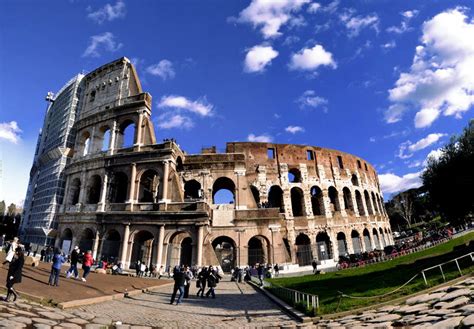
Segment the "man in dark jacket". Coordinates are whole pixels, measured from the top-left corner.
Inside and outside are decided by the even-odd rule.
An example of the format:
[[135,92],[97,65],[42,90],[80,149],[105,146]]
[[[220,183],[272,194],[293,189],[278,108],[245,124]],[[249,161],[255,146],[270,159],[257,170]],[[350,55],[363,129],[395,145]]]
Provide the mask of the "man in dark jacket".
[[207,283],[208,271],[207,267],[204,267],[199,273],[197,278],[197,282],[199,290],[198,289],[197,296],[201,296],[203,298]]
[[18,294],[13,288],[14,283],[21,283],[22,279],[22,271],[24,263],[24,255],[21,247],[17,247],[15,250],[15,254],[11,262],[10,262],[6,281],[7,293],[6,301],[10,301],[9,300],[12,294],[13,296],[13,302],[18,298]]
[[222,277],[214,270],[212,266],[209,266],[207,281],[209,289],[207,293],[206,292],[206,297],[209,297],[210,293],[212,296],[212,298],[215,298],[215,289],[217,285],[217,284]]
[[190,280],[190,278],[185,272],[185,268],[181,267],[179,271],[176,271],[173,277],[174,279],[174,285],[173,292],[171,298],[170,304],[173,304],[175,300],[177,291],[179,290],[179,294],[178,299],[176,303],[176,305],[180,304],[184,295],[185,286],[186,282]]
[[68,277],[69,279],[74,272],[74,278],[77,279],[79,278],[78,273],[77,265],[80,251],[78,246],[75,246],[74,250],[71,252],[70,259],[70,265],[71,265],[69,269],[66,273],[67,275],[67,279]]

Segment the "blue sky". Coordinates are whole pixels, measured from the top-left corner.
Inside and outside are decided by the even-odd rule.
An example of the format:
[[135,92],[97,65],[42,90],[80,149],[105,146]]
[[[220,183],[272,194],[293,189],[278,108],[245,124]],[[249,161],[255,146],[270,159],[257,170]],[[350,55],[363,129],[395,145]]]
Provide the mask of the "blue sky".
[[473,116],[470,110],[474,102],[474,15],[471,1],[386,1],[382,0],[344,1],[277,0],[273,1],[115,1],[71,1],[5,0],[0,3],[0,133],[1,181],[0,198],[15,203],[24,198],[38,132],[41,127],[46,105],[43,98],[48,91],[57,91],[75,74],[88,71],[122,56],[130,58],[136,65],[144,90],[153,94],[153,116],[158,140],[173,137],[189,153],[199,152],[200,147],[214,145],[223,150],[227,141],[267,141],[313,145],[337,149],[359,155],[377,167],[386,199],[392,193],[420,184],[419,175],[429,154],[439,156],[439,148],[462,129]]

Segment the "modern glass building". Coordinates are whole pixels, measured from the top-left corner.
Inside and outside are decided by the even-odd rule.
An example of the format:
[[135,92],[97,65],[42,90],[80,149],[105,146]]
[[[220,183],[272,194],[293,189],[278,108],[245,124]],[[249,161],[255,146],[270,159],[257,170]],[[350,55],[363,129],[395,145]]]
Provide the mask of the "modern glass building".
[[73,78],[55,95],[48,95],[47,100],[49,102],[42,129],[39,135],[29,181],[20,230],[21,242],[42,245],[48,245],[54,243],[55,230],[57,226],[56,215],[63,200],[65,184],[64,169],[72,157],[72,149],[74,145],[75,133],[73,126],[80,109],[80,97],[82,86],[81,81],[84,76],[80,74]]

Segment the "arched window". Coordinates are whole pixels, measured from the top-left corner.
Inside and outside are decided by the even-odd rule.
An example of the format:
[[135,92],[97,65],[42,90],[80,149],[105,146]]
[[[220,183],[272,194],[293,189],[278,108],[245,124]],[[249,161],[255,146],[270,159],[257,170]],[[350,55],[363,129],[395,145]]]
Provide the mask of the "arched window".
[[313,256],[312,251],[310,238],[305,234],[304,233],[300,233],[296,238],[295,242],[296,248],[296,257],[299,265],[301,266],[310,265],[313,260]]
[[85,156],[89,154],[90,152],[90,141],[91,143],[90,133],[86,131],[82,134],[79,145],[79,151],[82,156]]
[[359,214],[360,216],[364,216],[365,214],[365,212],[362,198],[361,193],[357,190],[355,191],[356,201],[357,205]]
[[374,192],[372,192],[371,195],[372,199],[372,203],[374,207],[374,212],[376,213],[380,213],[377,202],[375,196]]
[[352,244],[353,246],[354,254],[360,254],[362,251],[362,249],[360,237],[359,233],[355,230],[354,229],[351,233]]
[[304,200],[303,191],[299,188],[294,186],[291,190],[291,200],[293,216],[296,217],[300,216],[304,216]]
[[260,208],[260,194],[258,188],[253,185],[251,185],[250,188],[255,202],[258,208]]
[[367,208],[367,210],[369,215],[373,215],[374,214],[373,211],[371,204],[369,193],[365,189],[364,194],[365,201]]
[[110,148],[110,129],[107,127],[105,127],[101,129],[102,133],[102,136],[101,141],[102,139],[101,151],[103,151],[104,152],[109,150]]
[[318,250],[318,259],[320,260],[324,260],[331,259],[332,257],[332,247],[330,239],[327,233],[325,232],[319,232],[316,237],[316,241]]
[[301,181],[301,173],[299,169],[295,168],[291,168],[288,173],[288,178],[289,182],[294,183],[302,182]]
[[176,170],[179,172],[184,170],[183,162],[181,157],[177,157],[176,162]]
[[185,199],[198,199],[201,197],[200,192],[201,188],[201,184],[198,181],[194,180],[190,180],[185,182],[184,189],[184,195]]
[[126,201],[128,194],[128,176],[122,172],[118,172],[113,174],[110,185],[110,194],[109,198],[111,203],[123,203]]
[[268,199],[269,207],[272,208],[279,208],[281,213],[284,212],[283,201],[283,192],[282,190],[279,186],[275,185],[270,188],[268,195]]
[[345,234],[343,232],[339,232],[337,235],[337,239],[339,255],[341,256],[345,256],[348,254],[347,247],[347,243]]
[[317,216],[323,215],[324,213],[324,204],[323,197],[321,189],[317,186],[313,186],[310,191],[311,195],[311,199],[313,214]]
[[230,179],[226,177],[220,177],[214,182],[212,191],[213,201],[214,204],[230,204],[235,203],[235,186],[234,182]]
[[135,143],[135,124],[132,120],[128,120],[121,124],[119,131],[117,135],[117,148],[125,148],[132,147]]
[[330,201],[331,211],[334,212],[340,211],[341,208],[340,207],[338,195],[338,192],[335,187],[332,186],[328,188],[328,193]]
[[370,251],[373,250],[373,247],[371,243],[370,234],[368,230],[366,229],[364,229],[363,233],[365,249],[366,251]]
[[157,198],[159,182],[159,177],[156,171],[149,169],[144,172],[140,177],[139,192],[139,202],[157,202]]
[[90,178],[89,183],[87,203],[90,204],[97,204],[100,200],[100,198],[102,183],[101,177],[98,175],[94,175]]
[[354,205],[353,205],[351,192],[348,187],[344,187],[343,190],[344,208],[347,210],[354,211]]
[[351,181],[353,186],[359,186],[359,182],[356,174],[352,174]]
[[78,203],[79,201],[80,192],[81,188],[81,182],[79,178],[75,178],[71,183],[70,188],[70,192],[69,190],[70,196],[68,204],[70,205],[74,205]]

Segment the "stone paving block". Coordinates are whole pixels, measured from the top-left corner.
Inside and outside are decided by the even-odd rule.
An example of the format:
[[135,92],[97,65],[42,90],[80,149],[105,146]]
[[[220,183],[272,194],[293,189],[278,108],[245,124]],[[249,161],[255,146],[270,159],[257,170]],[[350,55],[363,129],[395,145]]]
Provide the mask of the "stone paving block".
[[470,296],[468,295],[472,292],[470,291],[472,290],[463,288],[464,289],[457,289],[451,292],[449,292],[442,297],[440,299],[441,302],[449,301],[457,298],[463,296]]
[[435,323],[437,324],[432,324],[432,328],[437,329],[446,329],[457,328],[464,317],[460,316],[461,317],[454,317]]
[[33,324],[33,328],[36,329],[51,329],[52,327],[48,325],[44,324],[37,323]]
[[413,321],[409,324],[414,324],[429,323],[438,321],[442,318],[435,316],[426,316],[421,318],[420,318]]
[[459,307],[465,305],[469,302],[470,299],[468,297],[464,296],[462,296],[450,302],[443,306],[443,308],[451,309]]
[[472,314],[466,317],[462,320],[462,325],[468,327],[474,327],[474,314]]
[[44,325],[54,326],[58,324],[58,322],[48,319],[39,318],[39,317],[37,318],[32,318],[33,322],[40,324],[46,324]]
[[38,312],[38,314],[49,319],[54,320],[63,320],[66,318],[63,315],[55,313],[54,311],[45,311],[41,312]]
[[430,302],[434,300],[438,301],[445,295],[447,295],[443,292],[441,292],[437,293],[425,294],[413,297],[406,300],[406,304],[411,305]]

